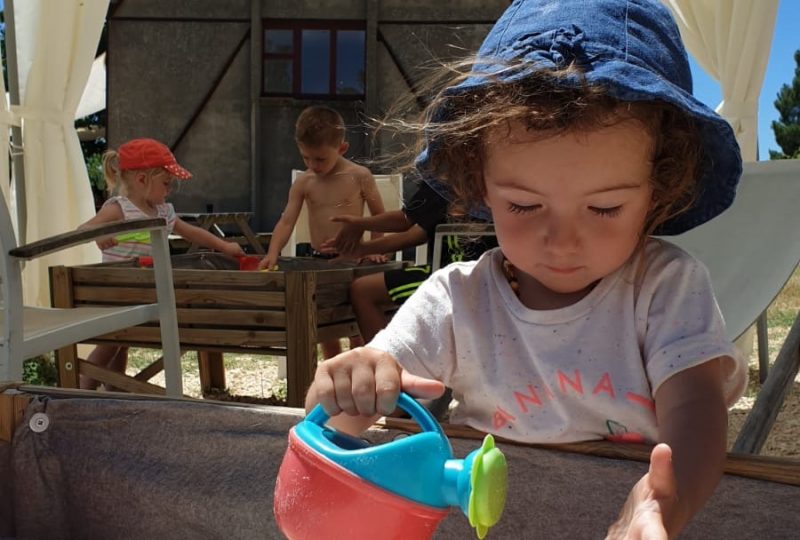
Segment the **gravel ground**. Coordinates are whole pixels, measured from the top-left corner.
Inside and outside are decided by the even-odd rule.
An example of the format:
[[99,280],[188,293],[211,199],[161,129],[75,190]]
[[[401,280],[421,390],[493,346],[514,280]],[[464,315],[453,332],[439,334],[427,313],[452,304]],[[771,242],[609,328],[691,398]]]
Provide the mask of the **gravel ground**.
[[[285,383],[277,378],[279,357],[251,355],[226,355],[226,379],[228,386],[226,393],[216,393],[207,397],[218,399],[267,404],[272,404],[285,397]],[[787,397],[761,453],[768,456],[788,456],[800,458],[800,374]],[[745,396],[738,401],[729,413],[728,441],[730,446],[735,441],[737,434],[752,406],[758,391],[757,358],[755,352],[750,359],[751,372],[749,389]],[[184,390],[186,394],[195,397],[201,397],[196,356],[190,353],[183,356]],[[770,342],[777,348],[785,336],[787,329],[770,330]],[[148,358],[139,359],[139,356],[155,355],[156,351],[138,350],[133,364],[144,363]],[[152,382],[163,385],[163,376],[156,376]]]

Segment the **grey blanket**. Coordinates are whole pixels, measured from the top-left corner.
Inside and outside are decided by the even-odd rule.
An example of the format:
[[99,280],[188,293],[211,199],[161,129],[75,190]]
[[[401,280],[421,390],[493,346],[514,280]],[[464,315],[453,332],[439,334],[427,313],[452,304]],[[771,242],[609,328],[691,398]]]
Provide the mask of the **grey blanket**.
[[[13,447],[0,444],[0,536],[27,539],[227,539],[282,538],[275,524],[272,510],[274,482],[286,446],[288,429],[300,418],[301,411],[276,408],[255,408],[196,402],[75,398],[35,400],[28,408],[25,420],[15,434]],[[510,479],[507,508],[499,524],[490,531],[488,539],[602,538],[606,527],[613,521],[631,485],[644,473],[645,464],[500,444],[509,461]],[[800,527],[800,488],[726,475],[710,504],[696,518],[682,537],[702,539],[797,538]],[[436,539],[475,539],[463,514],[453,510],[436,531]],[[452,440],[455,454],[461,458],[477,446],[477,441]],[[35,413],[47,414],[47,427],[34,432],[30,424]],[[377,442],[389,440],[394,434],[377,430],[369,435]]]

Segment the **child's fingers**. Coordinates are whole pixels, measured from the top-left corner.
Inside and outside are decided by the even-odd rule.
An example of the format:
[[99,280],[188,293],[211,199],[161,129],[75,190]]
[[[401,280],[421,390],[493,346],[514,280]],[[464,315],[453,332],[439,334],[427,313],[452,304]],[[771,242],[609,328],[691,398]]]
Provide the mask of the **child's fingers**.
[[441,381],[420,377],[409,373],[403,370],[401,374],[402,390],[416,398],[429,399],[434,399],[439,397],[445,392],[445,386]]
[[336,399],[336,394],[333,379],[325,364],[321,364],[316,373],[313,385],[316,400],[323,408],[328,415],[332,417],[338,415],[341,411]]
[[676,481],[672,464],[672,453],[671,448],[666,444],[662,443],[655,446],[651,454],[649,473],[649,478],[650,486],[656,499],[672,498],[676,496]]
[[349,369],[337,369],[331,373],[333,381],[334,390],[336,397],[336,402],[341,411],[351,416],[358,416],[358,412],[353,395],[353,389],[351,373]]
[[372,416],[376,414],[376,373],[373,369],[372,365],[368,363],[360,362],[353,367],[351,378],[352,390],[354,405],[358,413],[363,416]]
[[401,370],[399,366],[396,362],[390,355],[383,353],[383,355],[378,361],[375,366],[375,374],[376,412],[383,415],[391,414],[395,410],[401,387]]

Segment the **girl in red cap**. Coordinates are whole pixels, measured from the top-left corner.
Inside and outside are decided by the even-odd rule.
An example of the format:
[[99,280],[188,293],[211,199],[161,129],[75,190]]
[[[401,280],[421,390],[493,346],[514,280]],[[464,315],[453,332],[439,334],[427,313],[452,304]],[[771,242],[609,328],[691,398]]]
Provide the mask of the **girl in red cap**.
[[[237,243],[225,241],[209,232],[185,222],[177,216],[172,204],[165,202],[176,179],[187,180],[193,175],[179,164],[167,146],[153,139],[141,138],[131,140],[120,146],[117,151],[109,150],[103,157],[103,170],[108,189],[113,194],[94,217],[78,228],[82,228],[103,223],[147,217],[160,217],[166,220],[168,234],[175,233],[191,242],[230,256],[244,256],[244,251]],[[102,238],[96,243],[103,252],[103,262],[110,262],[150,255],[151,249],[149,234],[145,232]],[[98,345],[87,359],[90,363],[122,373],[126,370],[128,348],[114,345]],[[96,389],[99,382],[81,375],[81,389]]]

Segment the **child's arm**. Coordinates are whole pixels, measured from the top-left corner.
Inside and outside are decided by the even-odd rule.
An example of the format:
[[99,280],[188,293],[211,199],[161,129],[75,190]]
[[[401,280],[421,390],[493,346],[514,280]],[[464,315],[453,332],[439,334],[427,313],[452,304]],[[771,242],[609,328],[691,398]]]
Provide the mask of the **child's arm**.
[[341,354],[318,365],[314,380],[306,396],[306,410],[310,411],[318,402],[332,418],[328,425],[346,433],[357,435],[365,430],[380,416],[392,413],[395,409],[400,389],[418,398],[435,399],[442,395],[445,388],[441,382],[412,375],[402,369],[393,356],[383,351],[368,347],[360,347]]
[[366,242],[360,242],[352,252],[352,256],[363,257],[380,254],[391,253],[407,248],[419,245],[427,241],[427,235],[421,227],[415,225],[407,231],[395,234],[385,235],[379,238],[370,240]]
[[[363,181],[362,188],[367,206],[372,216],[376,216],[385,212],[384,204],[373,175],[367,170]],[[382,237],[382,232],[371,231],[370,239],[376,239]]]
[[634,487],[625,504],[619,520],[609,531],[610,538],[640,537],[643,532],[662,525],[670,538],[676,537],[712,494],[722,476],[725,457],[727,430],[727,412],[722,386],[722,363],[732,360],[723,356],[677,373],[662,384],[655,394],[655,404],[660,440],[671,448],[671,462],[668,449],[661,444],[653,451],[650,470]]
[[[332,217],[332,221],[341,223],[342,227],[336,237],[325,241],[320,248],[323,252],[337,253],[348,256],[359,256],[363,233],[366,230],[384,232],[395,232],[400,233],[408,231],[414,224],[401,210],[395,210],[372,216],[359,217],[346,215]],[[413,244],[397,246],[394,250],[409,247]],[[370,251],[362,254],[375,253],[382,253],[378,251]],[[418,244],[427,240],[423,238]]]
[[208,231],[196,226],[187,223],[180,218],[176,218],[175,224],[173,229],[174,233],[182,237],[188,241],[233,257],[246,255],[241,246],[234,242],[226,241]]
[[[114,203],[105,205],[99,210],[95,216],[77,227],[78,231],[88,227],[105,223],[124,220],[124,215],[119,204]],[[114,236],[105,236],[96,240],[96,244],[100,250],[104,250],[113,247],[118,243]]]
[[267,255],[259,262],[258,269],[266,269],[272,269],[276,264],[281,251],[288,241],[301,211],[305,196],[305,185],[307,176],[301,175],[292,185],[289,192],[287,203],[281,216],[273,229],[269,244]]

